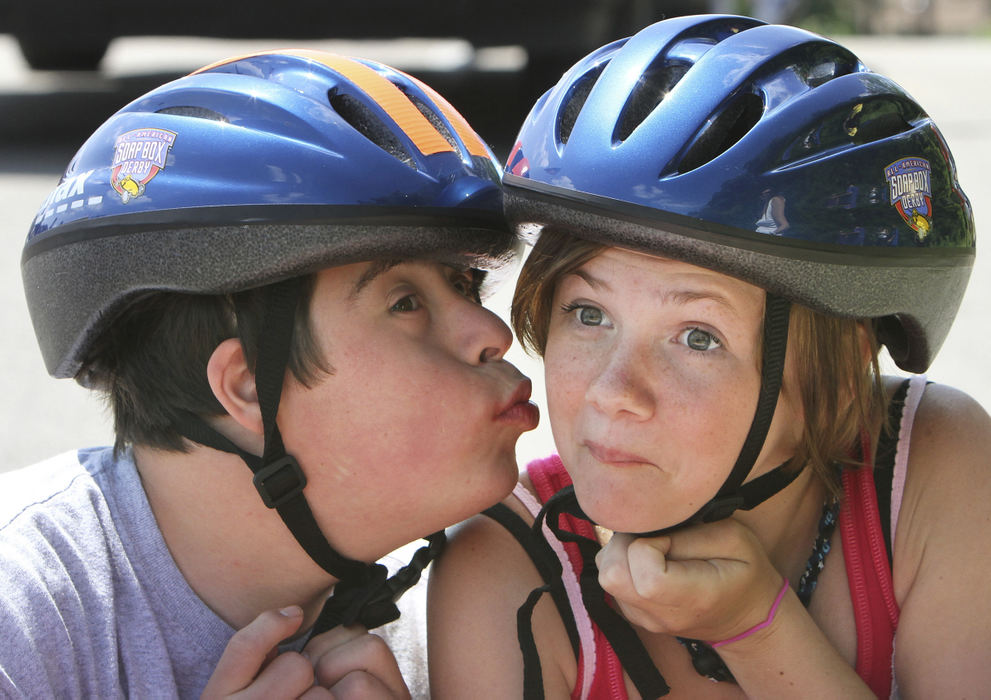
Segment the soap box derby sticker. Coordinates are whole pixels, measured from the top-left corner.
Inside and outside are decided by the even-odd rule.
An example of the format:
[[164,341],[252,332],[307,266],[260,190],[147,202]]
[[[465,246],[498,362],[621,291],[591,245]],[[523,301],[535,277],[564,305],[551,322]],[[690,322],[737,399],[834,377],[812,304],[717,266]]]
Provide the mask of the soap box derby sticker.
[[908,157],[894,162],[883,170],[890,189],[890,201],[904,220],[916,233],[916,237],[920,242],[928,236],[932,226],[932,208],[931,167],[928,160],[917,157]]
[[144,194],[146,185],[165,167],[168,154],[175,141],[177,133],[157,128],[145,128],[130,131],[120,135],[115,141],[112,166],[111,185],[125,204]]

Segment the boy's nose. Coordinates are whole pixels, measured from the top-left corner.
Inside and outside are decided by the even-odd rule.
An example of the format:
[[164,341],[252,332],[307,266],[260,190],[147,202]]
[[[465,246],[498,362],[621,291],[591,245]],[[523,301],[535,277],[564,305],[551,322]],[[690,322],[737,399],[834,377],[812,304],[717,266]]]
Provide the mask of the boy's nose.
[[469,302],[463,306],[464,310],[455,321],[458,332],[459,349],[465,360],[473,364],[479,364],[501,360],[511,345],[513,338],[511,330],[495,313],[477,304]]

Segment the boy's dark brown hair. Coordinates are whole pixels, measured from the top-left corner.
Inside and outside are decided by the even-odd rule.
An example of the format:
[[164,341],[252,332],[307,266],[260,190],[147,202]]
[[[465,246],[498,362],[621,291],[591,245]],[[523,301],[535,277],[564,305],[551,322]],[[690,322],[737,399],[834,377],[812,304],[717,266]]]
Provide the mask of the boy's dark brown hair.
[[[200,295],[166,292],[148,293],[130,303],[93,345],[76,378],[81,383],[104,393],[113,415],[117,450],[129,444],[138,444],[171,451],[185,451],[189,448],[179,429],[182,414],[191,413],[203,417],[223,415],[225,411],[210,389],[206,370],[209,359],[218,345],[228,338],[239,338],[249,363],[254,365],[266,286],[229,295]],[[312,335],[308,311],[316,276],[305,277],[296,315],[288,369],[299,382],[307,386],[318,380],[321,374],[332,372]]]
[[[841,489],[836,466],[862,465],[860,437],[866,432],[874,445],[883,423],[886,404],[878,363],[879,346],[872,322],[828,316],[797,304],[791,304],[788,354],[793,358],[792,372],[783,378],[783,391],[793,382],[805,414],[803,434],[791,464],[795,466],[805,464],[811,467],[834,497],[839,497]],[[560,280],[606,249],[606,245],[576,238],[561,231],[545,229],[522,267],[515,291],[511,313],[512,326],[524,348],[540,356],[544,354],[557,285]]]

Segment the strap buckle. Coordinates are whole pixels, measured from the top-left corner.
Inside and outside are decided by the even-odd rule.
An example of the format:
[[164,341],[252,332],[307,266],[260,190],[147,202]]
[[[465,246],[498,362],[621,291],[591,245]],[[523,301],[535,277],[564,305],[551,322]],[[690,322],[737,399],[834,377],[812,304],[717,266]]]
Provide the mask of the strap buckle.
[[716,497],[700,509],[696,516],[695,520],[706,523],[722,520],[730,516],[737,510],[742,508],[745,504],[745,500],[741,494],[733,494],[728,496]]
[[258,470],[253,477],[253,482],[266,506],[275,510],[300,494],[306,485],[306,478],[298,463],[292,455],[286,455]]

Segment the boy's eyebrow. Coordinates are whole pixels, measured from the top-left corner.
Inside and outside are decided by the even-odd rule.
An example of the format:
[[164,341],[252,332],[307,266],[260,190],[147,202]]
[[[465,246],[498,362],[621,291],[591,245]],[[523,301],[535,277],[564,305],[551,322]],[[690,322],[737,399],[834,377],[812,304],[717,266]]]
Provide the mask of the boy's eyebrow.
[[396,260],[388,260],[374,261],[355,283],[352,288],[348,296],[348,300],[352,302],[356,300],[363,290],[378,276],[402,263],[402,260],[394,259]]

